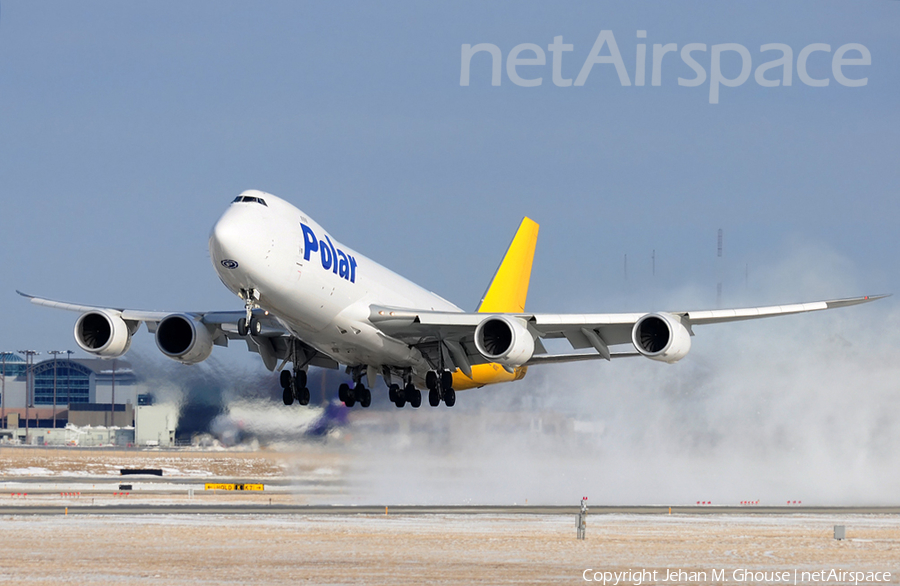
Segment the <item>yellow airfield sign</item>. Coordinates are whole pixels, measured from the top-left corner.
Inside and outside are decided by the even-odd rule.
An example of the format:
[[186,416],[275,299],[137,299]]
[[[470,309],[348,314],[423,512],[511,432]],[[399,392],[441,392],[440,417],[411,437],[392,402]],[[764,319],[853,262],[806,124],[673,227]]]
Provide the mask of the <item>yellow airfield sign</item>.
[[244,484],[222,483],[205,483],[205,490],[215,490],[238,491],[264,491],[264,484]]

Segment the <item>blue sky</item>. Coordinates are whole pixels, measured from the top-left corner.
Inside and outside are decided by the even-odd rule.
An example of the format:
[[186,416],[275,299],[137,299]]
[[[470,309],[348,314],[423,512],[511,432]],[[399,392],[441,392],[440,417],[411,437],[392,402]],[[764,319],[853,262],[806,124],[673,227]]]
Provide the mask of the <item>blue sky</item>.
[[[291,200],[348,245],[463,306],[473,310],[523,214],[542,224],[528,307],[536,311],[605,311],[702,308],[716,305],[716,281],[724,282],[724,304],[765,303],[899,291],[896,223],[900,218],[900,114],[900,2],[737,2],[390,3],[224,2],[4,2],[0,6],[0,243],[5,258],[0,297],[6,310],[0,350],[72,348],[74,315],[33,307],[15,295],[14,290],[79,302],[150,309],[236,309],[241,305],[217,280],[205,246],[209,228],[236,193],[252,187]],[[584,87],[557,87],[550,82],[550,64],[520,69],[545,81],[539,88],[516,87],[503,70],[501,86],[491,87],[488,59],[473,60],[471,84],[460,87],[461,45],[491,42],[504,54],[523,42],[547,47],[557,35],[574,46],[563,61],[563,75],[574,79],[601,30],[612,30],[632,80],[637,43],[738,43],[748,48],[754,68],[770,58],[758,49],[767,42],[788,44],[796,56],[809,43],[827,43],[833,52],[813,54],[808,63],[812,77],[830,78],[832,53],[845,43],[862,43],[872,54],[865,87],[807,87],[795,75],[791,87],[762,88],[751,79],[737,88],[722,88],[719,104],[709,104],[709,85],[682,88],[676,80],[691,73],[674,52],[665,59],[661,86],[621,87],[611,65],[597,65]],[[760,283],[760,275],[774,275],[785,258],[800,259],[805,277]],[[740,60],[733,53],[723,58],[723,71],[734,77]],[[725,230],[725,257],[716,260],[716,231]],[[655,306],[677,299],[691,307]],[[152,337],[143,333],[141,346],[152,349]],[[656,276],[649,274],[655,249]]]

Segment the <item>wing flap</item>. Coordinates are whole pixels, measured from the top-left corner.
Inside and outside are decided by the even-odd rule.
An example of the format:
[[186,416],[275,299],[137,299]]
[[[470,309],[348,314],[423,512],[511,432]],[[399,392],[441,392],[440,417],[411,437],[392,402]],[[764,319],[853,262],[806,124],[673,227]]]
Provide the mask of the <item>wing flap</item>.
[[528,366],[543,364],[551,364],[599,360],[608,360],[614,358],[624,358],[640,356],[638,352],[620,352],[616,353],[610,353],[609,358],[598,353],[577,353],[567,354],[537,355],[533,356],[525,365]]
[[598,327],[606,325],[626,325],[634,323],[646,313],[606,313],[604,314],[533,314],[533,321],[536,327],[541,330],[553,331],[553,326],[562,326],[566,327],[577,326]]

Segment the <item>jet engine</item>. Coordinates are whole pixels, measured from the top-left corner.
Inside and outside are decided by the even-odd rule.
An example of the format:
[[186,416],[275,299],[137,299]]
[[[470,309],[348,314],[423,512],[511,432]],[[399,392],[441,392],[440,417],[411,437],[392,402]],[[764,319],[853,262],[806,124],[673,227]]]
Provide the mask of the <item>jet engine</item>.
[[632,336],[632,341],[638,352],[644,356],[654,360],[672,363],[676,362],[687,355],[691,347],[690,333],[677,317],[668,313],[652,313],[641,317],[634,325]]
[[204,360],[209,357],[212,351],[213,343],[212,335],[205,325],[187,315],[181,314],[171,314],[162,319],[156,327],[156,343],[161,352],[170,358],[184,364],[195,364]]
[[93,310],[80,316],[76,322],[74,330],[75,339],[80,348],[89,353],[105,358],[113,358],[121,356],[128,350],[131,342],[131,336],[137,327],[135,323],[131,326],[116,312],[104,310]]
[[487,359],[505,366],[514,367],[522,366],[532,357],[535,347],[534,339],[526,325],[521,319],[503,315],[489,317],[482,321],[475,330],[475,344],[479,352]]

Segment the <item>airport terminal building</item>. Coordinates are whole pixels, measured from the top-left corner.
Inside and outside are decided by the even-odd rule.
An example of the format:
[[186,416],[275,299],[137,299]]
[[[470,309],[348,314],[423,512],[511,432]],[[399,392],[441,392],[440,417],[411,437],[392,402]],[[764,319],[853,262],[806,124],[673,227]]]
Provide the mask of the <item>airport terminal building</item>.
[[[79,359],[53,358],[36,362],[29,367],[25,359],[15,353],[0,353],[0,428],[7,429],[15,420],[19,427],[64,427],[76,412],[85,414],[77,424],[126,425],[133,425],[133,408],[138,402],[138,395],[142,392],[130,364],[125,360]],[[106,419],[86,415],[92,413],[105,413]],[[115,413],[114,421],[109,421],[109,413]]]

